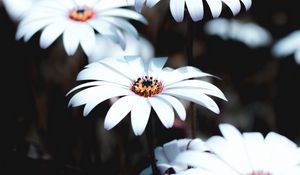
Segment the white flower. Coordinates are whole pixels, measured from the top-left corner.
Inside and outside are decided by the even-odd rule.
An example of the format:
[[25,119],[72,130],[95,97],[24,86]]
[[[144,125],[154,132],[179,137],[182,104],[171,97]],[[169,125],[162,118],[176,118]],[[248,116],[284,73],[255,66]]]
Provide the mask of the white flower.
[[133,55],[137,56],[141,56],[142,58],[146,60],[154,57],[155,53],[153,45],[145,38],[141,37],[140,36],[138,40],[133,37],[132,35],[126,34],[125,33],[126,43],[127,46],[125,50],[121,49],[121,47],[120,47],[107,38],[102,36],[103,35],[96,35],[96,44],[94,50],[90,56],[88,58],[88,62],[91,63],[99,60],[104,58],[111,57],[134,56]]
[[288,56],[294,54],[295,62],[298,64],[300,64],[300,32],[299,30],[291,33],[287,36],[281,39],[275,43],[273,47],[271,52],[274,56],[279,58]]
[[178,163],[182,162],[185,163],[189,163],[194,167],[207,171],[210,175],[221,175],[219,174],[228,175],[293,175],[300,174],[300,150],[294,142],[283,136],[274,132],[269,132],[265,138],[260,132],[246,132],[242,134],[233,126],[229,124],[220,124],[219,127],[223,136],[213,136],[206,141],[206,145],[214,154],[202,152],[202,153],[195,152],[192,154],[188,153],[184,153],[178,156],[174,162]]
[[126,0],[110,1],[112,0],[43,0],[38,2],[37,2],[25,16],[23,20],[19,24],[16,36],[17,39],[21,39],[23,36],[25,41],[28,41],[34,34],[40,30],[42,30],[40,38],[40,46],[43,48],[48,48],[62,33],[63,37],[63,42],[67,55],[73,55],[80,44],[84,52],[89,56],[92,52],[95,46],[96,41],[95,36],[95,31],[117,43],[124,49],[126,46],[125,38],[123,32],[128,32],[138,38],[138,33],[134,26],[128,22],[125,18],[136,20],[145,23],[147,23],[146,19],[140,14],[135,12],[135,11],[123,8],[128,6]]
[[[170,0],[170,10],[172,14],[172,15],[177,22],[182,22],[184,17],[185,5],[193,21],[198,21],[202,19],[204,15],[204,9],[203,0]],[[214,18],[220,16],[222,9],[222,2],[226,4],[231,10],[234,16],[235,15],[241,10],[241,5],[240,1],[242,2],[247,10],[249,9],[252,3],[252,0],[205,0],[208,5],[211,11],[211,13]],[[143,8],[144,4],[148,7],[152,7],[160,1],[161,0],[135,0],[135,7],[137,11],[141,12],[142,8]]]
[[[189,164],[181,163],[177,163],[173,161],[176,160],[177,156],[181,154],[182,153],[189,151],[201,152],[206,151],[208,150],[204,143],[201,139],[197,138],[198,139],[184,139],[174,140],[164,144],[163,146],[158,146],[160,147],[155,148],[155,153],[156,165],[162,175],[169,174],[178,173],[187,171],[190,167],[189,168]],[[148,175],[152,174],[152,172],[151,167],[148,167],[139,174],[142,175]]]
[[267,46],[272,42],[272,36],[269,31],[254,23],[250,22],[243,22],[238,20],[230,19],[232,20],[224,19],[220,18],[220,19],[211,20],[205,24],[204,29],[205,33],[209,34],[210,35],[216,35],[220,37],[225,40],[229,39],[241,42],[252,48]]
[[11,18],[15,21],[18,21],[22,19],[23,17],[29,10],[33,5],[35,3],[40,0],[2,0],[2,2],[4,6],[6,11],[10,17]]
[[100,103],[108,99],[121,96],[110,108],[105,118],[104,127],[109,130],[116,125],[131,111],[131,123],[135,135],[141,135],[146,127],[150,113],[152,107],[163,124],[166,128],[172,128],[174,121],[174,114],[173,107],[177,113],[181,120],[185,120],[186,116],[186,112],[184,107],[180,101],[176,97],[199,104],[207,108],[216,113],[219,113],[218,105],[207,95],[211,95],[226,100],[225,96],[216,86],[201,80],[193,79],[210,75],[205,73],[194,67],[187,66],[176,69],[168,68],[163,68],[168,58],[153,58],[145,64],[140,57],[134,56],[118,58],[107,58],[88,65],[78,75],[77,80],[93,80],[95,81],[85,83],[74,88],[69,93],[79,89],[86,88],[73,96],[69,101],[69,105],[76,107],[85,104],[84,111],[84,116],[88,115],[90,111]]

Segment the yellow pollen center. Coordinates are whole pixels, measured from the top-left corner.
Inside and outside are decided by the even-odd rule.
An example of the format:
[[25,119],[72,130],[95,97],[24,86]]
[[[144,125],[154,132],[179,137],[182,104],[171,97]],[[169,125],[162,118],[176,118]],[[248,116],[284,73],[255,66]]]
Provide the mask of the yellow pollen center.
[[256,171],[254,172],[247,174],[249,175],[271,175],[271,173],[260,171]]
[[133,84],[131,88],[132,91],[138,95],[145,97],[151,97],[155,95],[160,93],[163,89],[163,84],[157,80],[154,80],[153,77],[143,76],[145,77],[139,78],[133,83]]
[[84,22],[90,19],[94,16],[94,11],[92,9],[85,7],[81,7],[83,8],[79,8],[71,10],[70,15],[69,13],[69,18],[76,21],[83,22]]

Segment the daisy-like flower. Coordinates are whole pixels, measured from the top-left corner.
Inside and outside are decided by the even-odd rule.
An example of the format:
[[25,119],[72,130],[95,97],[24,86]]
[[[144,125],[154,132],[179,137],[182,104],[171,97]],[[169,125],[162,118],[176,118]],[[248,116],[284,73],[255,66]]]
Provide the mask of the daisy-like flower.
[[84,52],[89,56],[94,49],[96,41],[95,36],[96,32],[104,36],[109,38],[116,43],[118,43],[124,50],[126,46],[125,38],[123,32],[127,32],[133,35],[137,38],[138,37],[138,33],[134,26],[125,19],[137,20],[146,24],[147,22],[145,18],[140,14],[132,10],[123,8],[129,6],[126,0],[119,0],[115,1],[107,0],[42,0],[35,4],[20,23],[17,30],[16,37],[18,39],[24,38],[26,42],[38,31],[42,30],[40,38],[40,46],[43,48],[47,48],[61,35],[63,35],[63,42],[67,55],[73,55],[80,44]]
[[249,47],[254,48],[260,47],[267,46],[272,42],[272,36],[269,31],[268,31],[255,23],[249,22],[245,22],[233,19],[227,20],[229,19],[225,19],[221,18],[219,19],[215,19],[210,21],[205,24],[204,29],[205,33],[218,36],[225,40],[229,40],[228,39],[237,41],[243,43]]
[[109,39],[101,35],[97,35],[96,38],[96,46],[94,50],[90,56],[88,58],[88,62],[90,63],[109,57],[117,57],[137,55],[141,57],[146,60],[154,57],[155,52],[154,50],[154,46],[145,38],[140,36],[138,40],[135,39],[132,35],[126,34],[125,33],[126,41],[127,48],[124,50],[114,43]]
[[154,58],[145,63],[142,58],[135,56],[130,56],[122,58],[107,58],[88,65],[78,75],[77,80],[95,80],[80,85],[71,90],[70,93],[80,89],[85,88],[73,96],[69,101],[69,105],[76,107],[85,104],[83,112],[84,116],[88,115],[92,109],[105,100],[116,97],[120,97],[110,108],[106,115],[104,123],[104,127],[109,130],[115,126],[131,111],[131,123],[135,135],[141,135],[145,129],[151,112],[152,107],[163,125],[167,128],[172,128],[174,121],[174,108],[180,119],[185,120],[186,116],[186,112],[184,106],[176,97],[199,104],[207,108],[216,113],[219,113],[218,105],[207,95],[211,95],[226,100],[225,96],[216,86],[201,80],[194,79],[211,75],[205,73],[194,67],[187,66],[176,69],[168,68],[163,68],[168,58]]
[[229,124],[220,124],[219,127],[223,136],[213,136],[206,141],[206,145],[213,153],[197,152],[189,152],[179,155],[174,162],[179,163],[187,163],[187,162],[200,171],[204,170],[211,175],[221,175],[219,174],[228,175],[293,175],[300,174],[300,150],[294,142],[283,136],[274,132],[270,132],[264,137],[260,132],[246,132],[242,134],[233,126]]
[[287,36],[283,38],[276,42],[272,48],[271,52],[272,54],[273,55],[278,58],[286,57],[290,55],[294,55],[295,61],[298,64],[300,64],[300,32],[299,30],[291,33]]
[[[185,139],[173,140],[167,143],[166,143],[162,146],[155,148],[154,153],[155,153],[156,165],[162,175],[174,174],[176,173],[183,172],[189,169],[190,168],[188,164],[181,163],[179,164],[175,162],[174,161],[178,155],[187,151],[194,151],[199,152],[208,151],[207,147],[205,145],[205,141],[204,143],[201,139],[197,138],[198,139]],[[142,175],[151,175],[152,171],[151,167],[148,167],[139,174]]]
[[[202,19],[204,15],[204,9],[203,0],[170,0],[170,10],[176,22],[182,22],[184,17],[185,5],[193,21],[198,21]],[[230,9],[232,11],[233,15],[236,15],[241,9],[241,5],[240,1],[242,2],[246,9],[247,10],[251,7],[252,3],[252,0],[205,0],[208,5],[211,11],[212,16],[215,18],[219,16],[220,16],[222,9],[222,2],[226,4]],[[141,12],[144,5],[144,4],[148,7],[152,7],[157,4],[160,0],[134,0],[135,7],[138,12]],[[131,2],[131,0],[127,1]]]
[[22,19],[24,15],[28,12],[33,5],[35,3],[40,0],[2,0],[2,2],[4,6],[6,11],[10,17],[12,19],[17,22],[18,21]]

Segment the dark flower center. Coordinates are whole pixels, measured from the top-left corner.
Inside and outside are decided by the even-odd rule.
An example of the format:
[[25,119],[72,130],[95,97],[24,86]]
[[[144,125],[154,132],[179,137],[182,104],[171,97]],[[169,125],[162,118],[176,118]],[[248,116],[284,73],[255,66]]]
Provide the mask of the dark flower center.
[[76,21],[83,22],[84,22],[92,18],[93,16],[94,18],[94,14],[95,14],[93,10],[89,8],[85,7],[80,7],[82,8],[78,8],[71,10],[70,15],[69,13],[69,18]]
[[135,81],[131,87],[131,90],[138,95],[145,97],[151,97],[155,95],[160,93],[163,89],[163,85],[162,82],[160,82],[152,77],[145,76],[141,78],[139,78]]

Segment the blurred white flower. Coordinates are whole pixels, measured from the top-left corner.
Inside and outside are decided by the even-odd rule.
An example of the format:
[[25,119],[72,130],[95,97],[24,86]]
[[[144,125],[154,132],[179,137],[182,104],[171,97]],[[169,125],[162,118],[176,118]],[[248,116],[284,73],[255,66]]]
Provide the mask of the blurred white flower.
[[[178,155],[185,152],[199,152],[208,151],[207,147],[206,147],[204,142],[200,139],[199,138],[195,139],[184,139],[174,140],[164,144],[163,146],[158,146],[160,147],[155,148],[155,151],[156,165],[162,175],[183,173],[184,172],[189,171],[190,165],[185,163],[178,163],[174,162]],[[152,171],[151,167],[148,167],[139,174],[142,175],[151,175]]]
[[300,64],[300,32],[299,30],[291,33],[287,36],[281,39],[275,43],[271,51],[271,52],[274,56],[279,58],[288,56],[294,54],[295,62],[298,64]]
[[72,55],[75,53],[80,43],[83,50],[88,56],[93,52],[96,42],[95,31],[117,43],[125,50],[126,44],[125,38],[123,32],[127,32],[136,37],[138,37],[138,33],[134,26],[124,19],[125,18],[139,21],[145,23],[147,23],[146,19],[140,14],[132,10],[126,9],[120,7],[128,7],[126,0],[111,1],[111,0],[51,0],[43,0],[38,2],[28,11],[19,25],[17,30],[16,37],[18,39],[24,38],[27,42],[34,34],[40,30],[42,30],[40,38],[40,46],[43,48],[48,48],[62,33],[63,37],[63,43],[67,54]]
[[88,62],[91,63],[99,60],[104,58],[111,57],[133,56],[140,56],[144,59],[146,60],[154,57],[155,55],[155,50],[153,45],[145,38],[141,37],[140,36],[138,40],[131,35],[127,34],[125,34],[126,42],[126,49],[124,50],[120,47],[107,38],[102,36],[103,35],[96,35],[96,44],[94,50],[90,56],[88,58]]
[[2,0],[2,2],[4,6],[6,11],[12,20],[16,21],[16,22],[20,21],[23,17],[37,1],[41,1],[39,0]]
[[221,19],[215,19],[210,21],[205,24],[204,29],[205,33],[209,35],[216,35],[220,37],[225,40],[229,40],[227,39],[233,40],[244,43],[245,44],[249,47],[254,48],[260,47],[267,46],[272,42],[272,36],[269,31],[254,23],[250,22],[243,22],[238,20],[232,19],[227,20],[229,19],[219,18]]
[[115,126],[131,111],[131,123],[135,135],[141,135],[145,129],[150,115],[151,108],[153,108],[163,125],[167,128],[171,128],[174,123],[174,114],[173,107],[182,121],[186,119],[186,112],[184,106],[177,98],[187,100],[203,106],[218,114],[219,112],[218,105],[207,95],[211,95],[226,100],[224,94],[215,86],[207,82],[194,79],[211,75],[201,71],[195,67],[187,66],[176,69],[168,68],[163,68],[168,58],[154,58],[144,62],[138,55],[118,58],[106,58],[90,64],[85,67],[77,76],[77,80],[94,80],[80,85],[71,90],[68,94],[77,90],[81,90],[70,99],[69,105],[76,107],[76,106],[85,105],[83,113],[84,116],[88,115],[92,109],[102,102],[108,99],[121,96],[110,108],[105,118],[104,127],[109,130]]
[[[204,9],[203,0],[170,0],[170,10],[175,20],[175,21],[179,22],[183,21],[185,10],[185,5],[193,21],[198,21],[202,19],[204,15]],[[222,9],[222,3],[224,3],[229,7],[233,14],[234,15],[236,15],[241,9],[241,5],[240,1],[241,1],[247,10],[251,7],[252,3],[252,0],[209,0],[205,0],[209,7],[211,11],[212,16],[215,18],[219,16],[220,16]],[[130,2],[134,1],[135,7],[137,11],[141,12],[144,5],[144,4],[148,7],[150,8],[157,4],[160,0],[127,0]]]
[[228,175],[293,175],[300,174],[300,150],[295,143],[283,136],[273,132],[268,133],[265,138],[260,132],[246,132],[242,134],[233,126],[229,124],[220,124],[219,127],[223,136],[213,136],[206,141],[206,145],[212,153],[201,152],[188,153],[190,152],[183,153],[178,156],[174,162],[178,163],[189,163],[195,168],[204,170],[211,175],[221,175],[219,174]]

